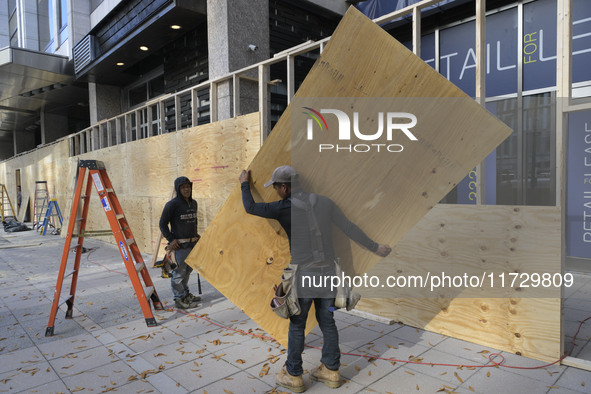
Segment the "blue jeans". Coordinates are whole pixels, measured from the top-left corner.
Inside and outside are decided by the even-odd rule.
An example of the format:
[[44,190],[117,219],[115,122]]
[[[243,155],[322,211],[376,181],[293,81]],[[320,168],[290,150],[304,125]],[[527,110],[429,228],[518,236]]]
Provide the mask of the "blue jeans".
[[185,297],[189,292],[188,283],[190,274],[194,270],[190,266],[186,264],[185,260],[193,248],[194,244],[187,244],[174,252],[178,265],[176,269],[172,271],[171,286],[174,300],[176,300]]
[[323,335],[323,342],[321,362],[330,370],[338,370],[340,366],[340,350],[338,342],[338,331],[334,319],[334,315],[329,309],[334,303],[334,298],[298,298],[301,310],[299,315],[290,317],[290,321],[288,339],[287,360],[285,365],[288,373],[293,376],[298,376],[303,374],[302,361],[302,353],[304,349],[305,339],[305,329],[308,313],[313,301],[316,309],[316,318]]

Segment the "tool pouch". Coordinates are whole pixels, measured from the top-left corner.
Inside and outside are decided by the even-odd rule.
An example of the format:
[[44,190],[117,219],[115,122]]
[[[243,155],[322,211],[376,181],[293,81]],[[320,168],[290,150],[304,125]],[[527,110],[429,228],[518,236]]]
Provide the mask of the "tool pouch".
[[287,319],[291,316],[298,315],[300,314],[300,308],[298,300],[296,284],[296,279],[297,265],[290,265],[284,269],[281,282],[274,287],[274,296],[272,299],[270,304],[271,308],[279,317]]
[[334,305],[338,308],[346,308],[347,311],[353,310],[361,297],[361,295],[353,290],[350,286],[346,286],[343,279],[344,279],[340,265],[339,259],[334,260],[335,268],[335,275],[341,279],[339,287],[336,290]]

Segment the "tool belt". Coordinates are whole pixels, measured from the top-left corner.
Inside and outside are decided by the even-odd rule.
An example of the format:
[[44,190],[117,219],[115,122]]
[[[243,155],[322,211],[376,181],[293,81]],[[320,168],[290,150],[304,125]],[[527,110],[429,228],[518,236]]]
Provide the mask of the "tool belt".
[[199,241],[200,237],[199,234],[197,237],[189,238],[179,239],[177,240],[180,244],[185,243],[195,243]]
[[270,305],[272,310],[281,318],[288,319],[290,316],[299,315],[301,310],[299,305],[296,285],[297,277],[296,273],[297,271],[297,265],[290,265],[284,269],[282,276],[282,280],[278,285],[274,286],[274,296],[271,300]]

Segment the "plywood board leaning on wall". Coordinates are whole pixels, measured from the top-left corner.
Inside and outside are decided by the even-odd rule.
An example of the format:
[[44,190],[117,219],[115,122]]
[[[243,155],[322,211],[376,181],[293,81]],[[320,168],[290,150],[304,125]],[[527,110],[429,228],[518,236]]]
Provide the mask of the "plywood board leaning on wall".
[[[169,199],[174,180],[179,176],[186,176],[194,182],[193,195],[199,204],[199,226],[201,233],[208,224],[207,218],[213,217],[227,196],[227,184],[232,183],[234,179],[234,172],[246,165],[254,156],[259,147],[260,136],[257,113],[253,113],[235,118],[131,142],[80,155],[80,160],[99,158],[105,165],[110,178],[141,251],[147,253],[154,251],[159,232],[158,223],[164,205]],[[101,230],[108,229],[108,223],[93,189],[87,226],[88,230]],[[112,242],[113,237],[101,237]],[[222,162],[220,158],[228,158]]]
[[[559,207],[437,205],[394,247],[392,254],[370,270],[368,274],[383,279],[391,275],[406,280],[407,288],[373,291],[369,289],[360,290],[364,296],[358,305],[357,309],[410,325],[509,352],[546,361],[554,361],[560,357],[560,328],[561,314],[560,287],[555,287],[561,274],[560,253],[560,211]],[[444,273],[449,280],[444,291],[441,285],[431,293],[429,280],[425,291],[410,282],[409,274],[421,274],[425,280],[427,272],[440,278]],[[470,279],[474,292],[463,286],[469,282],[458,279],[465,274]],[[537,282],[538,274],[551,275],[546,282]],[[478,281],[471,274],[478,275]],[[482,277],[484,281],[479,288]]]
[[[274,189],[262,187],[277,166],[292,163],[297,154],[299,172],[309,190],[331,197],[349,218],[380,243],[394,244],[420,220],[440,199],[512,131],[358,11],[352,7],[347,13],[285,112],[251,164],[255,200],[273,201],[277,199]],[[287,343],[287,322],[276,317],[269,308],[273,285],[279,281],[281,270],[290,261],[286,238],[276,223],[247,215],[242,206],[240,189],[236,180],[234,190],[187,260],[211,283],[283,345]],[[333,161],[330,156],[314,156],[308,161],[306,156],[319,148],[306,144],[305,134],[307,118],[300,116],[303,105],[293,106],[296,101],[304,104],[315,97],[326,98],[316,109],[333,107],[345,98],[353,108],[372,109],[367,97],[396,98],[405,105],[401,98],[413,98],[407,111],[416,111],[419,121],[416,126],[418,141],[404,145],[404,154],[381,154],[367,153],[362,156]],[[364,272],[380,261],[375,255],[347,242],[339,241],[340,249],[350,248],[355,272]],[[337,134],[324,131],[314,140],[335,142]],[[425,106],[419,99],[425,97],[441,99],[441,106],[436,100]],[[327,129],[339,130],[332,117]]]
[[[67,139],[5,161],[0,164],[0,179],[5,180],[16,190],[14,172],[20,168],[23,193],[29,192],[33,195],[36,180],[47,180],[53,198],[57,198],[66,224],[69,219],[74,191],[78,160],[99,160],[103,162],[141,251],[145,253],[153,253],[159,231],[158,222],[164,205],[169,199],[174,179],[184,174],[194,181],[194,194],[199,204],[199,224],[201,233],[216,214],[229,193],[229,186],[234,184],[235,172],[248,165],[260,147],[259,113],[253,113],[234,118],[105,148],[70,158]],[[108,230],[109,226],[96,192],[92,189],[86,230]],[[113,236],[101,236],[101,240],[113,242]]]

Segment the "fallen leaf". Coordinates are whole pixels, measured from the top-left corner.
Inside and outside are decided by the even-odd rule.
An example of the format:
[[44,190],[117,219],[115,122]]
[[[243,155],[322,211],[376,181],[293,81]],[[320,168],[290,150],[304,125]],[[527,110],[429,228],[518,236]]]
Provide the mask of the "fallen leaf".
[[405,371],[406,373],[414,376],[415,374],[409,371]]
[[463,383],[463,381],[456,372],[454,372],[454,376],[458,379],[460,383]]
[[239,359],[235,361],[240,364],[244,364],[245,362],[246,361],[242,359]]

